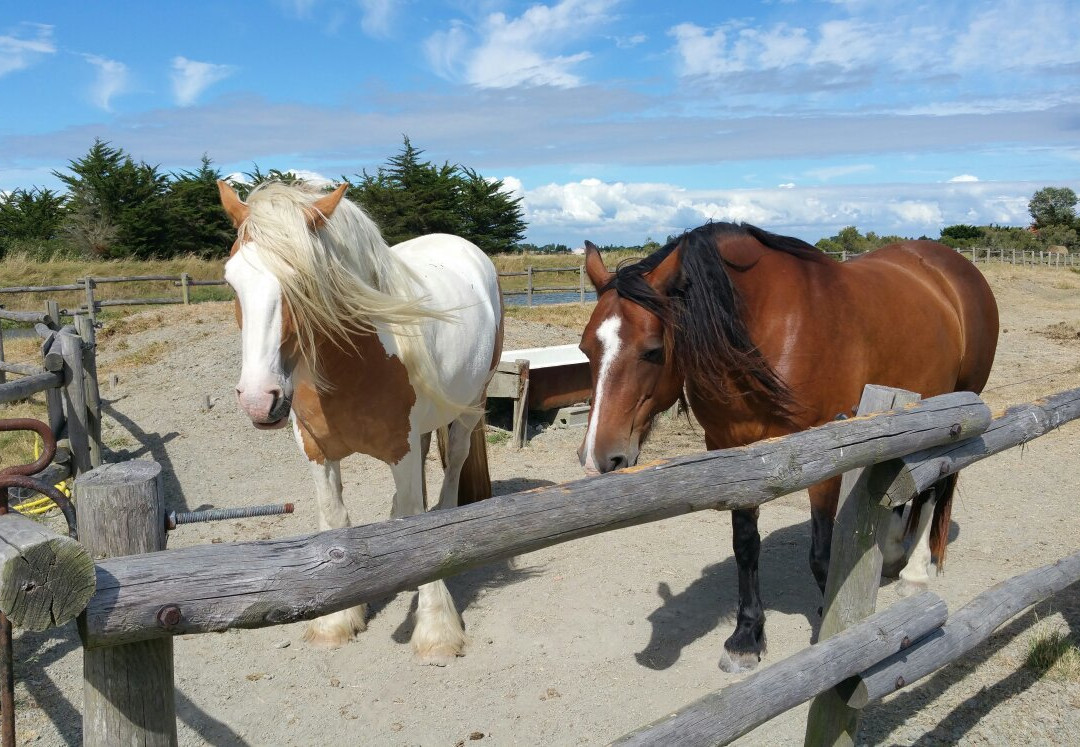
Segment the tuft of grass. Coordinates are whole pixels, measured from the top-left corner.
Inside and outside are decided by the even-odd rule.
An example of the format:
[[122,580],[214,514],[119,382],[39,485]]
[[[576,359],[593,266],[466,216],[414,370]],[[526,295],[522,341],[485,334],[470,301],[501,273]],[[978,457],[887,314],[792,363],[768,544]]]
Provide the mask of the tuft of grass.
[[[156,363],[162,358],[169,347],[167,343],[160,341],[155,341],[115,360],[111,366],[115,368],[128,368],[151,365]],[[124,347],[127,347],[125,342],[121,341]]]
[[1080,682],[1080,648],[1072,639],[1067,631],[1059,627],[1053,627],[1036,632],[1029,642],[1025,665],[1041,676],[1048,675],[1057,679]]
[[486,442],[490,445],[498,445],[507,443],[512,435],[507,431],[489,431],[486,435]]

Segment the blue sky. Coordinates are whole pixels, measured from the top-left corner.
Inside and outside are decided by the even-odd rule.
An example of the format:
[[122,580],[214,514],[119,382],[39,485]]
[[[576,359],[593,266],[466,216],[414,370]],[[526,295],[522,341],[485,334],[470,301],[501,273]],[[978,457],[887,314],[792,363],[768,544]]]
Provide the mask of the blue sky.
[[0,5],[0,189],[60,186],[52,171],[63,170],[99,137],[167,171],[195,168],[204,152],[226,173],[279,167],[337,180],[377,166],[399,150],[404,134],[434,162],[461,163],[504,181],[524,202],[530,242],[640,243],[715,220],[740,220],[812,241],[850,225],[880,233],[933,236],[952,223],[1026,225],[1029,196],[1044,185],[1080,188],[1080,2],[1069,0],[978,1],[804,0],[697,2],[638,0],[548,0],[544,2],[381,0],[189,0],[183,3],[54,1]]

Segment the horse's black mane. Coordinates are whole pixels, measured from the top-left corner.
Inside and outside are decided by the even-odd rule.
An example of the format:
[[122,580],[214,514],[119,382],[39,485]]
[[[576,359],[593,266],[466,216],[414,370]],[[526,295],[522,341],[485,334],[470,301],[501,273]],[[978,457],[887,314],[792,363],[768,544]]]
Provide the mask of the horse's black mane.
[[[770,233],[750,224],[709,223],[684,233],[644,259],[620,265],[601,292],[610,289],[658,316],[664,323],[670,353],[695,391],[709,399],[724,401],[736,394],[762,394],[769,399],[780,417],[794,415],[796,404],[792,392],[754,345],[743,321],[741,299],[728,274],[728,266],[738,270],[746,270],[722,260],[718,248],[724,241],[750,236],[769,248],[812,262],[831,262],[827,255],[803,241]],[[672,254],[681,247],[680,268],[673,282],[661,294],[643,278]]]

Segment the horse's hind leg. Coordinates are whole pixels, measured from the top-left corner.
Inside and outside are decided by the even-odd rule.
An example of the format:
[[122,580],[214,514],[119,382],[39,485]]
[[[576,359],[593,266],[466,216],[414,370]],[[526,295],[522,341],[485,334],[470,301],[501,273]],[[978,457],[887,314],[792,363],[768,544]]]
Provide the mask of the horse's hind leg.
[[443,482],[438,503],[435,509],[455,508],[458,504],[460,479],[463,466],[469,455],[473,429],[480,420],[481,413],[470,413],[461,416],[450,424],[448,428]]
[[[419,586],[418,601],[411,645],[420,662],[442,666],[463,654],[466,638],[460,617],[444,582],[440,580]],[[423,485],[423,462],[420,457],[420,440],[417,436],[408,456],[392,467],[396,489],[392,512],[394,518],[419,514],[424,511]]]
[[905,532],[904,511],[904,506],[902,505],[893,509],[882,545],[882,576],[886,578],[896,578],[904,567],[906,558],[903,541]]
[[899,573],[899,581],[896,591],[902,596],[907,596],[926,589],[929,583],[928,569],[931,561],[930,537],[935,506],[938,497],[936,485],[912,500],[912,512],[918,512],[918,523],[914,533],[914,538],[906,564]]
[[758,563],[760,552],[760,536],[757,525],[759,510],[755,509],[732,511],[733,547],[738,569],[739,606],[735,630],[725,643],[719,665],[724,671],[732,673],[750,670],[756,667],[766,649],[764,626],[765,619],[760,594],[758,571]]
[[835,478],[810,486],[808,491],[811,504],[811,524],[810,567],[820,591],[824,596],[831,553],[831,544],[834,522],[840,486],[840,478]]
[[[342,500],[342,488],[340,477],[339,462],[327,460],[322,463],[310,461],[311,473],[315,483],[315,491],[319,512],[319,531],[349,526],[350,520]],[[318,618],[310,622],[303,635],[304,640],[319,646],[337,647],[347,642],[356,634],[366,629],[366,605],[362,604]]]

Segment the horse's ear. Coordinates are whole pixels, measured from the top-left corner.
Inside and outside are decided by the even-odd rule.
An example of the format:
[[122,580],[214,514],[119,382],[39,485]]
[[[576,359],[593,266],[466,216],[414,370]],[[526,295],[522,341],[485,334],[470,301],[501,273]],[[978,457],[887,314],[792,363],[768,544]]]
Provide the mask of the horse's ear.
[[316,200],[308,214],[308,222],[311,230],[316,231],[322,228],[338,206],[350,186],[348,182],[344,182],[332,192]]
[[584,242],[585,252],[585,264],[586,272],[592,284],[597,291],[606,286],[612,277],[612,273],[607,270],[599,250],[592,242],[587,240]]
[[647,273],[646,278],[650,285],[658,292],[666,294],[680,277],[682,271],[681,258],[682,247],[678,246],[653,269]]
[[248,206],[241,201],[238,195],[231,185],[224,180],[217,180],[217,184],[221,202],[234,227],[238,228],[248,216],[249,212]]

